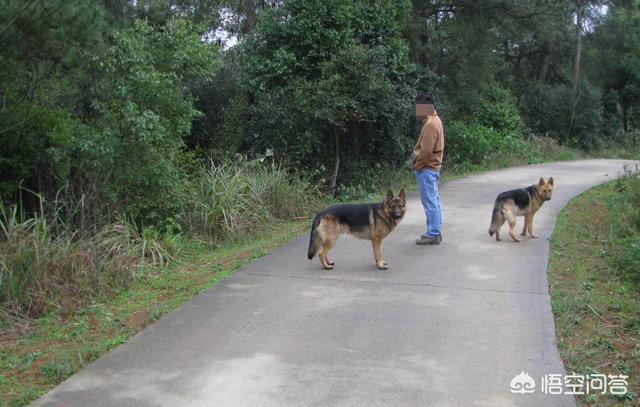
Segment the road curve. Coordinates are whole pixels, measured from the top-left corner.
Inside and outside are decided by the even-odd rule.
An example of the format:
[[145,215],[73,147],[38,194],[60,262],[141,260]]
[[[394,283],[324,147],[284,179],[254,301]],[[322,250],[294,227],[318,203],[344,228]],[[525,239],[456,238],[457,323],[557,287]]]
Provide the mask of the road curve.
[[[556,345],[546,274],[549,242],[556,216],[570,198],[595,185],[617,177],[629,160],[588,160],[535,165],[484,173],[449,182],[440,189],[444,210],[444,242],[439,246],[420,247],[413,244],[424,228],[424,214],[417,195],[409,196],[407,217],[382,244],[383,259],[389,263],[389,271],[376,271],[370,242],[342,236],[332,253],[337,267],[331,271],[322,270],[317,260],[306,260],[307,234],[241,270],[142,331],[124,345],[113,350],[35,402],[34,406],[213,406],[218,407],[277,406],[574,406],[573,396],[543,394],[539,379],[546,374],[565,373]],[[533,184],[541,177],[555,177],[554,199],[546,203],[534,219],[534,230],[541,237],[514,244],[503,232],[504,241],[498,243],[487,234],[493,200],[500,191]],[[515,394],[510,391],[511,379],[523,370],[538,384],[533,394]]]

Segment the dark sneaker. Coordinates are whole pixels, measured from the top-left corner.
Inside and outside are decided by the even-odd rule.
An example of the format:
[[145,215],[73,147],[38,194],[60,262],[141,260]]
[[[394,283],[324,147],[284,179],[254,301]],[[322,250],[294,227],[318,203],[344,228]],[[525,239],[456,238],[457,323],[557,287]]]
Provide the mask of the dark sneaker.
[[442,236],[440,235],[431,237],[423,235],[421,235],[419,239],[416,239],[416,244],[419,245],[439,245],[442,240]]

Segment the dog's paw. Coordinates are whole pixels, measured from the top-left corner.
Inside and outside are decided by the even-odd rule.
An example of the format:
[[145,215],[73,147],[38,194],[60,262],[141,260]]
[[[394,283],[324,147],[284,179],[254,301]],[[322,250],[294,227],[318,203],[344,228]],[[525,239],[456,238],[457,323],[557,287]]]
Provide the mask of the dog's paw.
[[326,270],[333,270],[334,268],[334,266],[330,264],[326,266],[324,266],[322,267]]
[[526,232],[524,232],[519,235],[524,237],[525,235],[526,237]]
[[333,267],[335,264],[335,262],[333,261],[329,261],[327,260],[328,265]]
[[383,261],[377,264],[378,269],[383,270],[388,270],[388,264],[385,262]]
[[530,237],[533,238],[540,238],[538,237],[540,236],[536,235],[531,234]]

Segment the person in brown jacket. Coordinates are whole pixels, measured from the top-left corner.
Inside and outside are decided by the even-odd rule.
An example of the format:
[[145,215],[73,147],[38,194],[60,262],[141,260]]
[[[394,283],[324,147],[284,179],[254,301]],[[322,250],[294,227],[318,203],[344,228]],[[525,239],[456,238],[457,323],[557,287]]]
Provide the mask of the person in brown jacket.
[[426,232],[416,240],[416,244],[421,245],[439,244],[442,240],[442,217],[439,193],[439,181],[444,149],[444,131],[442,122],[436,112],[434,99],[431,93],[419,93],[416,97],[416,117],[423,121],[421,132],[413,151],[412,166],[420,191],[421,199],[426,218]]

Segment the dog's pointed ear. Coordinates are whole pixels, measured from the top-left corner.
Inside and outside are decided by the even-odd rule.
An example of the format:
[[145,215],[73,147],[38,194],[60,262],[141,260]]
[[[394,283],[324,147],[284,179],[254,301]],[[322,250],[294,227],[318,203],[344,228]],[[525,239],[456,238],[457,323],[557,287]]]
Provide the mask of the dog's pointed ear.
[[539,181],[539,185],[544,185],[545,183],[545,181],[543,177],[540,177]]
[[398,196],[404,201],[406,201],[406,196],[404,188],[403,190],[402,188]]
[[554,182],[553,177],[550,177],[547,182],[549,185],[553,186],[554,184]]
[[394,197],[393,192],[389,189],[386,194],[386,199],[387,201],[391,201]]

